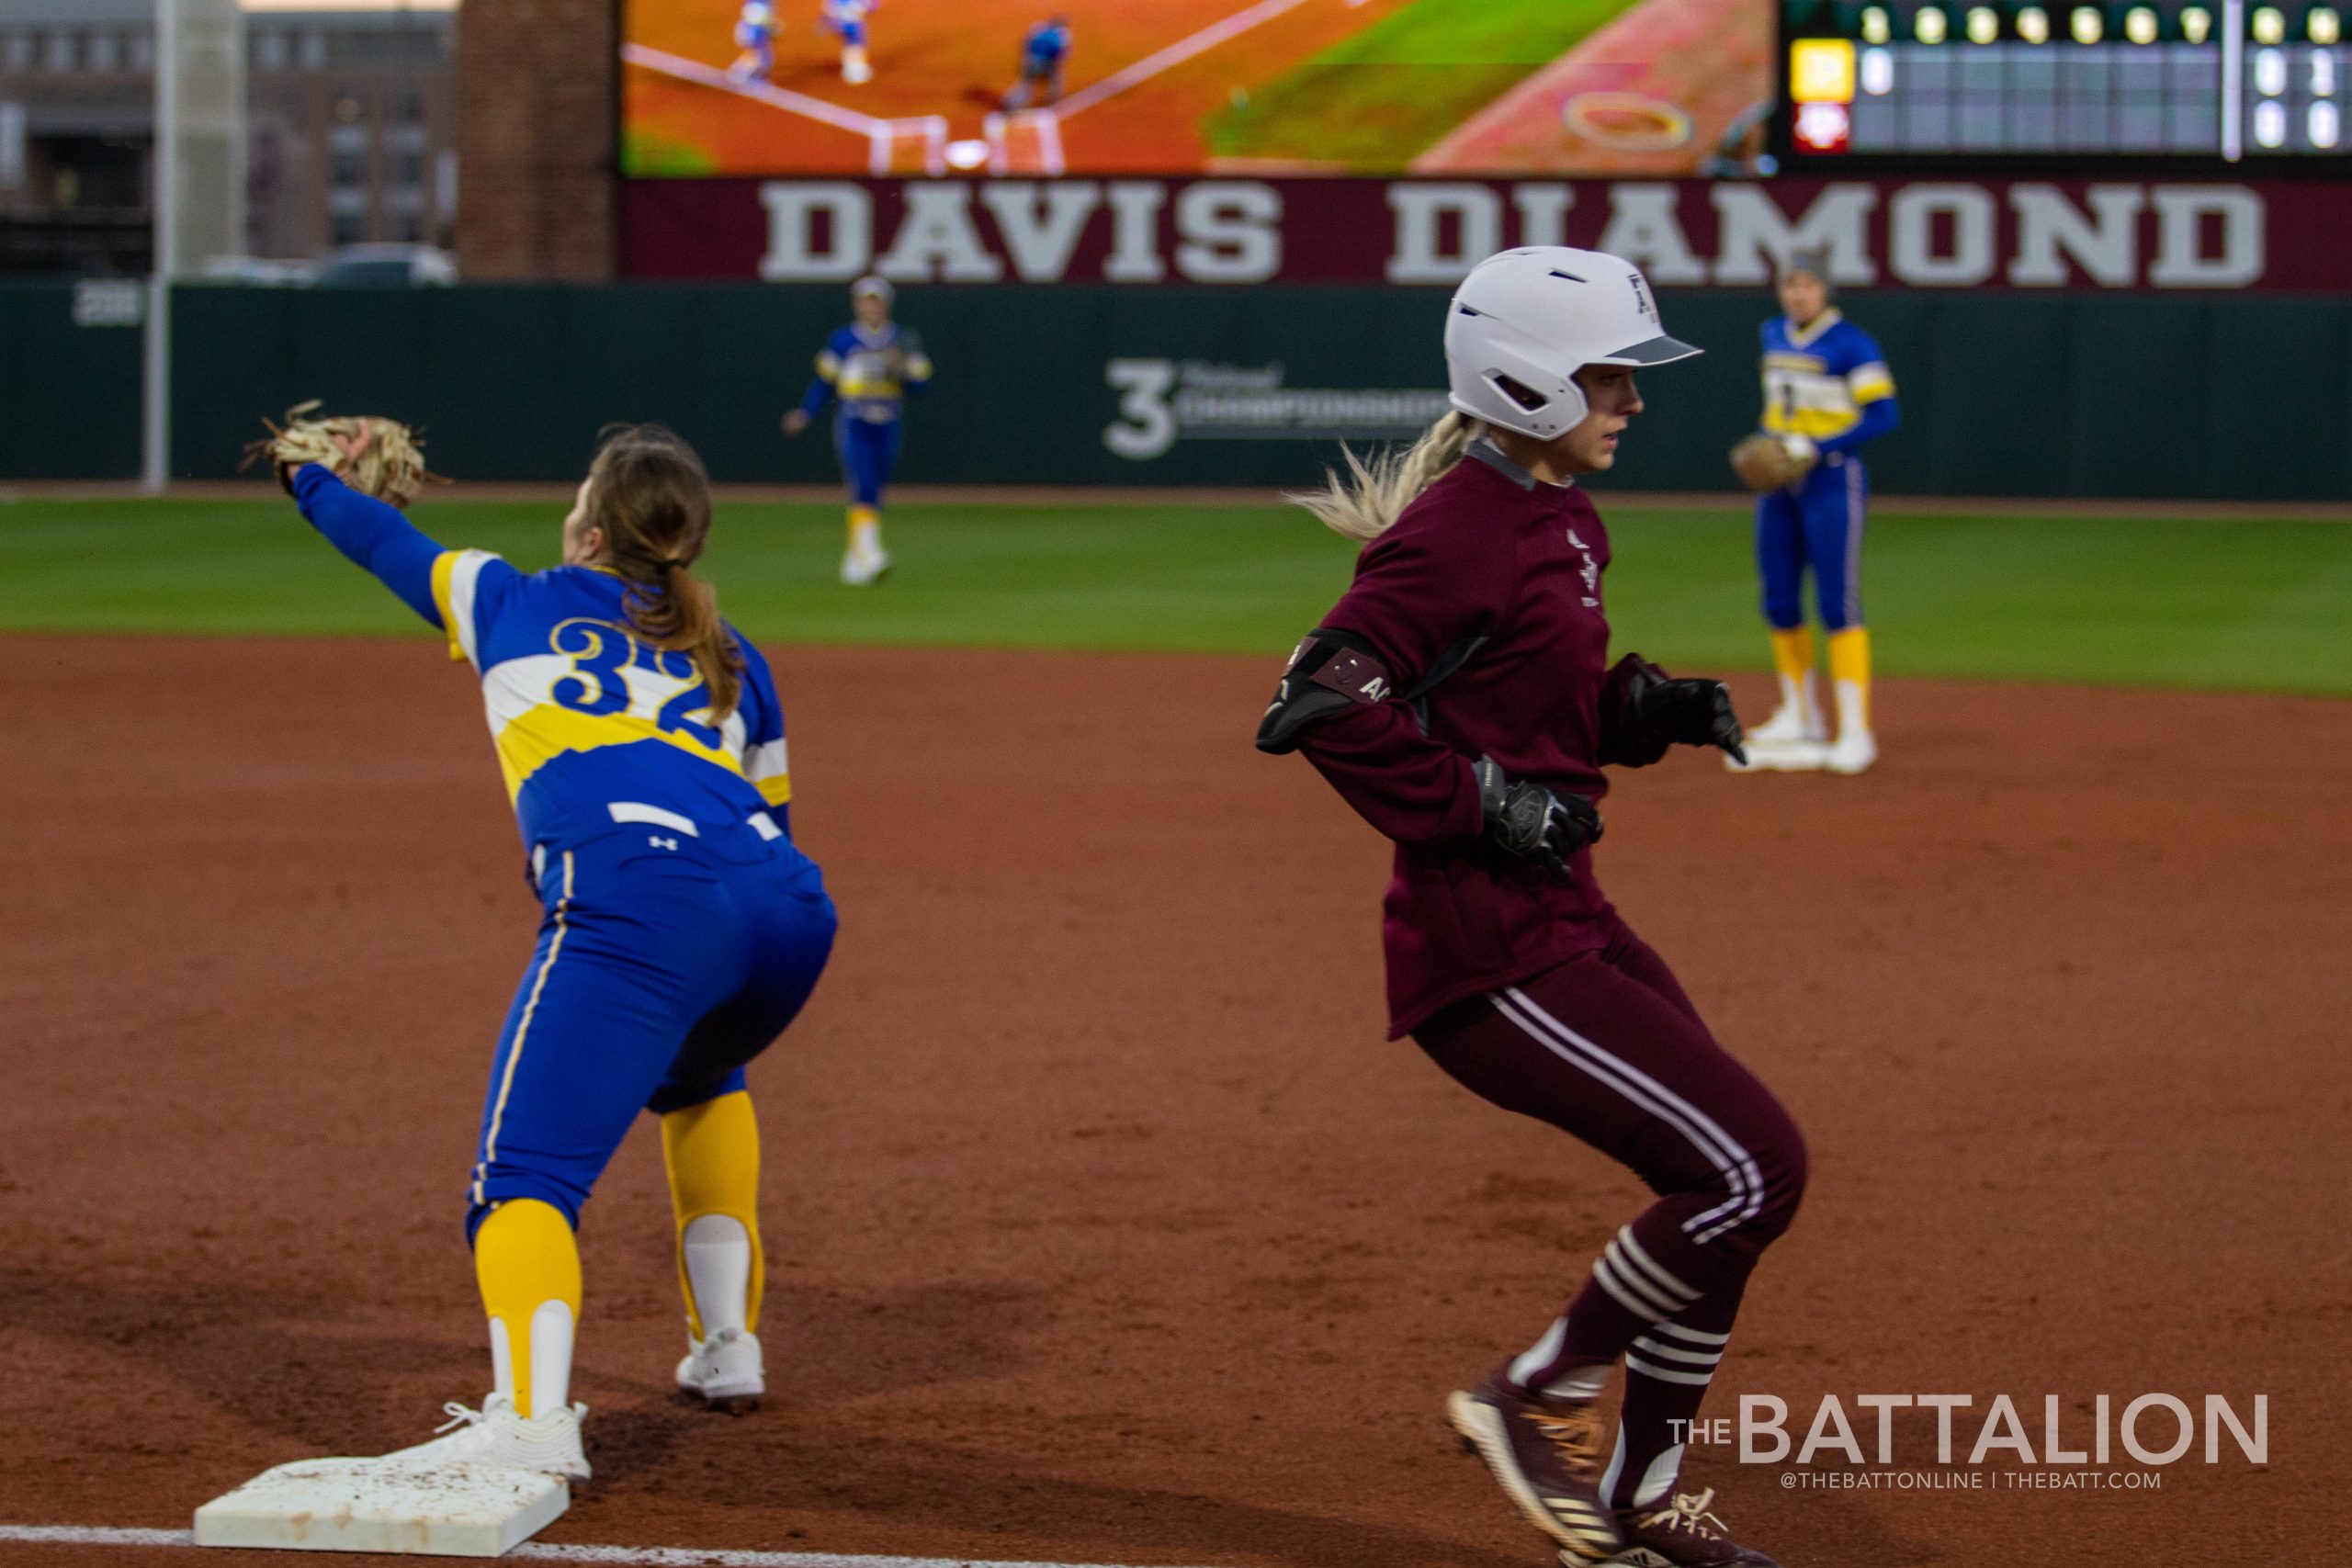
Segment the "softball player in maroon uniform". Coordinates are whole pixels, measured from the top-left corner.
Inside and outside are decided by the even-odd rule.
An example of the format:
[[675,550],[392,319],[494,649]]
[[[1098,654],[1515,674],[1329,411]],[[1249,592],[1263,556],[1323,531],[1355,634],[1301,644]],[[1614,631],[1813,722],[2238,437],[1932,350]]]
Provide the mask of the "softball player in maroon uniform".
[[[1627,262],[1598,253],[1535,247],[1494,256],[1473,272],[1452,301],[1445,337],[1454,411],[1408,454],[1363,466],[1305,502],[1336,530],[1367,541],[1351,588],[1296,651],[1259,732],[1261,750],[1303,751],[1348,802],[1398,845],[1384,922],[1393,1036],[1409,1033],[1446,1073],[1489,1101],[1555,1125],[1628,1165],[1658,1196],[1610,1242],[1564,1314],[1530,1348],[1449,1402],[1450,1420],[1567,1563],[1770,1568],[1771,1560],[1728,1539],[1707,1495],[1677,1494],[1680,1442],[1724,1352],[1749,1269],[1794,1214],[1805,1175],[1799,1131],[1771,1095],[1715,1042],[1664,962],[1624,924],[1597,886],[1591,863],[1608,765],[1645,766],[1675,742],[1741,750],[1728,694],[1716,682],[1671,679],[1634,654],[1610,664],[1601,589],[1610,539],[1575,475],[1608,469],[1639,399],[1634,371],[1700,352],[1666,335],[1646,280]],[[1627,1382],[1614,1448],[1604,1451],[1596,1399],[1621,1358]]]

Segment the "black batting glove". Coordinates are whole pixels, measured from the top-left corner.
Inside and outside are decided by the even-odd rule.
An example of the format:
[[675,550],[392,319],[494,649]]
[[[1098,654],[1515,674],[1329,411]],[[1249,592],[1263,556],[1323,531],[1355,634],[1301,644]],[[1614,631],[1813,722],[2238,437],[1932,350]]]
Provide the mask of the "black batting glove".
[[1707,679],[1676,678],[1635,654],[1628,654],[1618,666],[1626,672],[1613,723],[1605,726],[1601,761],[1642,767],[1658,761],[1671,744],[1717,747],[1744,765],[1743,735],[1727,690],[1721,682]]
[[1574,793],[1556,792],[1528,781],[1510,782],[1492,757],[1482,757],[1473,768],[1479,785],[1487,837],[1510,854],[1537,863],[1557,880],[1570,879],[1567,859],[1602,838],[1603,822],[1592,799]]
[[1642,722],[1671,743],[1717,747],[1740,762],[1746,762],[1742,732],[1726,686],[1708,678],[1666,679],[1635,696]]

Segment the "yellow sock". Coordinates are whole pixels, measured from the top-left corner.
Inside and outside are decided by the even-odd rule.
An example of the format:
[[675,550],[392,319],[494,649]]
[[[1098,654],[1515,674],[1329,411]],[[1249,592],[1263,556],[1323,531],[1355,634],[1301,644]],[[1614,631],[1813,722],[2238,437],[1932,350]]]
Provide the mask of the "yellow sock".
[[854,549],[864,544],[871,544],[877,534],[881,519],[877,509],[861,504],[851,506],[847,512],[848,545]]
[[756,1119],[749,1094],[739,1092],[662,1116],[662,1143],[677,1226],[680,1280],[692,1332],[700,1340],[728,1327],[752,1328],[758,1321],[763,1285],[763,1263],[757,1221],[760,1152]]
[[480,1224],[474,1245],[478,1282],[490,1322],[497,1392],[510,1395],[518,1413],[529,1419],[560,1409],[568,1403],[572,1342],[582,1300],[582,1268],[574,1233],[561,1212],[542,1201],[525,1199],[503,1202]]
[[1778,673],[1792,680],[1801,680],[1813,670],[1815,658],[1812,633],[1808,626],[1791,629],[1773,629],[1770,635],[1775,667]]
[[1856,728],[1866,730],[1870,728],[1871,647],[1867,628],[1856,625],[1831,633],[1827,639],[1831,675],[1838,690],[1842,728]]

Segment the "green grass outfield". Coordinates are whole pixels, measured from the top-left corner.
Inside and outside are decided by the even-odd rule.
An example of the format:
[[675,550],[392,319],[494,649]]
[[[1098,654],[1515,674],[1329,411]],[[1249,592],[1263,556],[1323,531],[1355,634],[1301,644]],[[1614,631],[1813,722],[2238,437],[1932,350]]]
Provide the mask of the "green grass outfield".
[[1637,0],[1485,0],[1467,7],[1459,0],[1416,0],[1207,117],[1202,129],[1212,152],[1219,156],[1294,159],[1345,165],[1363,173],[1400,172],[1416,156],[1529,76],[1630,7]]
[[[728,615],[763,642],[1172,650],[1282,657],[1346,584],[1352,551],[1298,511],[1269,506],[902,505],[888,527],[899,569],[879,589],[849,591],[832,581],[842,539],[839,510],[831,505],[724,503],[709,563]],[[2352,694],[2352,523],[1881,514],[1872,518],[1864,580],[1881,670],[1892,674]],[[0,503],[0,630],[243,635],[427,635],[390,596],[334,552],[282,501],[34,501]],[[1744,511],[1617,508],[1609,598],[1620,644],[1688,671],[1765,668]],[[418,508],[418,522],[444,542],[494,548],[526,569],[551,561],[560,503],[437,502]]]

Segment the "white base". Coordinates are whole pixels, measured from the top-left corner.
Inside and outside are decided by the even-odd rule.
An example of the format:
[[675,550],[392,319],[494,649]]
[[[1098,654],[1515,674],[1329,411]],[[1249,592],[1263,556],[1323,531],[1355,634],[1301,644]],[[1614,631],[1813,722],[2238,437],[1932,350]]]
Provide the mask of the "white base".
[[196,1510],[193,1537],[198,1546],[496,1557],[528,1539],[566,1512],[571,1496],[564,1480],[535,1472],[481,1465],[423,1467],[393,1464],[380,1459],[329,1458],[280,1465]]
[[1750,739],[1746,745],[1748,761],[1744,767],[1726,755],[1724,761],[1728,770],[1736,773],[1822,771],[1830,765],[1832,748],[1829,743],[1805,740],[1760,741]]

